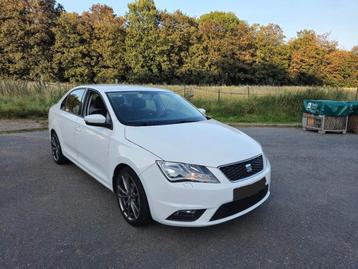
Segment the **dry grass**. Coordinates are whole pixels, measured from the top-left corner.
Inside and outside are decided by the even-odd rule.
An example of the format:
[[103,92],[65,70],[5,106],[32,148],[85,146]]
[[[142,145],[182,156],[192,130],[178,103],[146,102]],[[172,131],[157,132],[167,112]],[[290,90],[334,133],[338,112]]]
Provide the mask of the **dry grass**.
[[[303,99],[315,99],[354,100],[356,93],[356,89],[346,89],[291,86],[283,86],[279,87],[271,86],[196,86],[168,85],[148,85],[172,90],[184,96],[198,106],[206,108],[209,114],[220,119],[228,121],[261,122],[297,122],[301,116]],[[43,83],[20,81],[0,81],[0,118],[24,118],[47,117],[49,107],[57,101],[68,90],[77,85],[62,83]]]
[[342,91],[346,92],[349,97],[349,99],[353,99],[355,97],[357,89],[353,88],[343,88],[343,89],[328,87],[297,86],[254,86],[250,85],[242,86],[195,86],[167,85],[163,86],[161,85],[158,87],[169,89],[183,95],[199,99],[233,100],[240,99],[244,99],[250,97],[271,96],[281,94],[292,94],[304,92],[310,89],[318,90],[328,92],[338,91]]

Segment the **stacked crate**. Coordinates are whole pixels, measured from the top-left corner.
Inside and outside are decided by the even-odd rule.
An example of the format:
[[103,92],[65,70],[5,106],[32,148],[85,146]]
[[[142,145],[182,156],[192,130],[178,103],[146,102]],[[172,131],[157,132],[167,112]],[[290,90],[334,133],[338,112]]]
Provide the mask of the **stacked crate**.
[[349,116],[348,127],[348,131],[354,132],[354,133],[358,134],[358,101],[354,101],[356,102],[351,102],[351,111]]
[[304,111],[302,122],[303,128],[306,130],[315,130],[320,133],[333,132],[337,132],[345,134],[347,130],[348,122],[348,116],[351,108],[350,106],[350,102],[335,101],[327,100],[304,100]]
[[348,131],[353,132],[357,134],[358,134],[358,115],[351,115],[350,117],[349,115],[348,130]]

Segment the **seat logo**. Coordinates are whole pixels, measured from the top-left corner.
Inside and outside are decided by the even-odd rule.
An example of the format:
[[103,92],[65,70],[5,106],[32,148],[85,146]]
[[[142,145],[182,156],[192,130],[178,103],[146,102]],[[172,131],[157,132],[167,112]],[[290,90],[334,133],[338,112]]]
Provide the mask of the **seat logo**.
[[245,165],[246,171],[247,172],[249,173],[253,171],[252,166],[251,164],[247,164]]

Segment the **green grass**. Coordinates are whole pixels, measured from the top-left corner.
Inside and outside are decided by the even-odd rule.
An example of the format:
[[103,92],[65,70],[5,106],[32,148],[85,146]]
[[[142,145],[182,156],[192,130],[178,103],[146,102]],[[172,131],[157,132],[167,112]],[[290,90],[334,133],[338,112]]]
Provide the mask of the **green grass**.
[[30,118],[47,117],[49,107],[60,99],[66,91],[74,85],[56,83],[52,84],[45,84],[32,82],[16,81],[0,81],[0,118]]
[[[209,115],[219,120],[230,122],[257,123],[295,123],[300,122],[302,116],[304,99],[322,99],[345,100],[354,100],[355,92],[351,90],[320,88],[294,87],[262,87],[250,86],[251,92],[250,97],[243,95],[249,86],[228,87],[222,86],[218,87],[214,86],[194,86],[186,87],[185,92],[183,86],[168,86],[168,88],[190,97],[190,101],[195,105],[206,109]],[[57,101],[69,89],[76,85],[56,83],[46,84],[33,82],[15,81],[0,81],[0,118],[46,118],[49,107]],[[221,95],[220,102],[218,102],[218,89],[220,89]]]
[[230,122],[259,123],[295,123],[300,122],[303,111],[303,100],[308,99],[321,99],[344,100],[352,100],[352,96],[350,93],[343,90],[331,90],[331,91],[319,89],[310,89],[298,92],[247,98],[239,100],[228,100],[218,103],[217,100],[193,99],[193,103],[198,107],[202,107],[206,109],[208,114],[219,120]]

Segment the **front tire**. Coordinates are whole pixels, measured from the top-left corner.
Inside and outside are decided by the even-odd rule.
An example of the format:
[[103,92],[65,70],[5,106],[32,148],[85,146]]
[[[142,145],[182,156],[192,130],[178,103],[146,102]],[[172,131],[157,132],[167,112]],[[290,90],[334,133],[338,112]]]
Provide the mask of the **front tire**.
[[67,158],[63,155],[62,150],[59,139],[58,138],[55,132],[52,132],[51,135],[51,150],[53,158],[56,163],[60,165],[65,164],[69,162]]
[[121,212],[124,218],[130,225],[135,226],[143,226],[149,224],[151,221],[151,217],[148,203],[146,195],[143,187],[138,177],[134,171],[128,167],[124,167],[115,175],[114,190],[119,206]]

